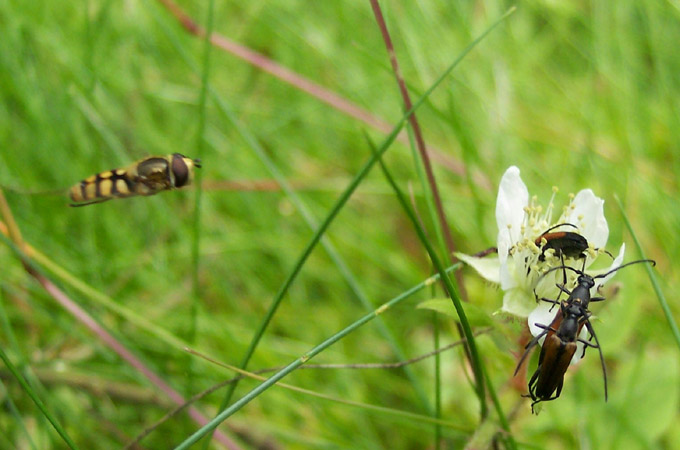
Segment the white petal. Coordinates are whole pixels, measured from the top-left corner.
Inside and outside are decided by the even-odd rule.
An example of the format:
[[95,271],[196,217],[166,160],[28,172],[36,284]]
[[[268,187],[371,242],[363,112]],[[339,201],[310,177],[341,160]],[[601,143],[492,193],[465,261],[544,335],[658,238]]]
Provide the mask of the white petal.
[[499,188],[496,207],[496,218],[499,232],[497,245],[499,253],[499,257],[502,264],[507,256],[508,249],[520,239],[520,232],[525,214],[524,208],[528,206],[529,198],[528,189],[521,179],[519,169],[515,166],[510,166],[502,176]]
[[[572,358],[570,365],[574,365],[578,363],[582,359],[584,344],[577,340],[577,349]],[[581,330],[578,337],[584,340],[587,340],[589,335],[586,327],[584,326]],[[597,351],[597,349],[593,349],[590,351]]]
[[499,272],[501,289],[505,291],[512,289],[517,287],[517,283],[514,276],[514,264],[512,258],[506,259],[505,263],[501,263]]
[[501,261],[500,272],[500,282],[502,290],[506,291],[526,284],[526,275],[522,259],[523,257],[521,253],[515,253],[507,258],[504,264]]
[[507,259],[509,250],[514,244],[513,244],[509,230],[507,228],[498,232],[497,239],[497,246],[499,258],[501,265],[504,265]]
[[[606,270],[601,272],[604,274],[611,271],[621,266],[624,258],[625,248],[625,243],[623,243],[620,248],[619,253],[612,263],[610,267]],[[601,278],[595,278],[595,284],[594,288],[596,289],[603,285],[612,278],[613,278],[616,273],[616,271],[605,277]]]
[[527,296],[525,291],[518,289],[512,289],[505,292],[503,299],[502,311],[521,317],[527,317],[536,306],[534,299]]
[[575,209],[568,211],[565,221],[576,225],[580,228],[582,234],[594,248],[601,248],[605,247],[608,237],[609,231],[603,208],[604,200],[596,196],[591,189],[583,189],[575,197],[573,203]]
[[460,253],[455,253],[456,258],[471,266],[485,279],[494,283],[499,284],[500,282],[500,263],[499,258],[495,256],[480,258]]
[[556,315],[559,310],[559,305],[555,305],[549,302],[541,301],[530,313],[528,316],[528,323],[531,334],[535,337],[545,330],[535,325],[537,323],[546,326],[550,326]]

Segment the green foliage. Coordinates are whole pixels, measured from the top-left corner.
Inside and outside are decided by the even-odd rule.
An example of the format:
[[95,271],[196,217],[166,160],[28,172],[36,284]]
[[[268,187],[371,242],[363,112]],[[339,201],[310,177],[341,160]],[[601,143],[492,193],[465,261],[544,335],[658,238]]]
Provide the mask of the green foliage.
[[[53,262],[36,261],[45,274],[164,380],[187,398],[235,374],[184,352],[185,343],[225,363],[239,365],[274,298],[333,206],[372,154],[362,133],[381,143],[386,135],[226,52],[212,48],[208,73],[203,67],[203,40],[186,32],[160,2],[38,2],[0,1],[0,185],[26,241]],[[589,187],[604,199],[612,252],[626,241],[628,261],[638,256],[613,196],[617,195],[647,257],[655,259],[660,288],[668,294],[680,281],[676,257],[679,253],[680,99],[680,10],[678,3],[624,0],[615,3],[524,1],[513,15],[480,42],[417,112],[458,252],[473,253],[496,244],[495,199],[498,180],[509,165],[518,165],[529,188],[545,204],[556,184],[562,196]],[[591,307],[609,371],[609,403],[603,401],[601,368],[592,348],[582,364],[568,371],[562,396],[533,417],[518,390],[508,389],[520,347],[521,324],[497,314],[503,293],[482,283],[469,268],[461,271],[470,303],[463,305],[473,328],[494,327],[475,341],[488,376],[517,443],[554,448],[677,447],[679,369],[677,346],[643,268],[630,268],[605,288],[621,287],[608,301]],[[79,448],[119,448],[175,407],[162,393],[49,296],[25,271],[12,249],[0,244],[0,345],[52,417]],[[372,169],[326,231],[327,241],[314,248],[281,302],[247,366],[251,370],[285,366],[374,309],[433,275],[424,247],[380,171]],[[272,1],[215,2],[214,31],[337,93],[393,126],[405,112],[369,2]],[[314,398],[273,387],[233,414],[220,428],[246,449],[271,443],[280,448],[434,448],[433,424]],[[502,2],[393,1],[381,4],[412,99],[422,96],[462,51],[512,5]],[[437,283],[406,298],[320,353],[311,363],[391,363],[433,351],[432,309],[439,312],[440,346],[459,339],[452,305]],[[152,155],[177,152],[196,157],[199,132],[204,128],[200,226],[194,223],[195,191],[183,190],[71,209],[64,191],[84,177]],[[435,411],[435,363],[433,357],[404,368],[295,370],[283,381],[327,395],[426,416]],[[441,353],[441,419],[458,427],[440,426],[445,448],[461,448],[501,429],[494,408],[483,425],[466,358],[460,349]],[[0,447],[61,448],[66,445],[5,365],[0,367]],[[400,140],[383,157],[404,193],[412,188],[415,207],[435,249],[440,249],[434,220],[410,148]],[[147,448],[164,448],[181,443],[200,427],[181,412],[141,441]],[[195,405],[212,419],[226,390],[222,388]],[[208,2],[183,2],[186,13],[205,27]],[[231,400],[241,399],[261,382],[242,380]],[[195,231],[200,231],[197,264],[191,259]],[[201,108],[202,77],[209,81],[205,108]],[[279,174],[296,195],[277,187]],[[670,313],[678,317],[678,308],[669,294]],[[198,290],[193,290],[193,268],[197,268]]]

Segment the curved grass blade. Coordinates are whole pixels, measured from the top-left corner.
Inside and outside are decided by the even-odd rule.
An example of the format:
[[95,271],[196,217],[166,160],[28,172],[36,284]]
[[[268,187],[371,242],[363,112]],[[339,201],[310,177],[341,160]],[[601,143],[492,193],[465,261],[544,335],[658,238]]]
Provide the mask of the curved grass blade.
[[68,435],[56,418],[48,411],[46,407],[31,387],[17,370],[0,345],[0,359],[2,359],[8,369],[21,385],[24,390],[46,418],[52,425],[68,446],[69,448],[74,449],[78,448]]
[[[185,449],[196,442],[226,419],[279,380],[308,360],[308,359],[343,337],[354,329],[377,317],[378,313],[371,313],[362,319],[313,349],[306,357],[300,358],[270,378],[234,404],[220,413],[208,424],[197,431],[176,448]],[[422,105],[427,97],[438,87],[445,78],[476,45],[480,42],[494,29],[513,13],[515,9],[514,6],[492,24],[478,37],[470,43],[425,93],[422,97],[417,100],[412,108],[404,114],[393,130],[378,149],[377,153],[369,161],[365,167],[367,173],[378,157],[383,154],[394,141],[410,115]],[[345,197],[349,198],[354,189],[351,184],[347,191],[341,196],[341,200]],[[315,235],[314,240],[318,241],[325,230],[321,227]],[[330,215],[327,219],[333,219]],[[339,201],[337,205],[342,206]],[[386,307],[392,306],[388,303]]]
[[[266,152],[252,135],[240,124],[232,110],[226,103],[214,90],[209,89],[218,108],[233,125],[242,137],[269,171],[290,199],[314,233],[314,237],[296,263],[293,270],[283,284],[270,305],[260,326],[254,336],[241,364],[241,368],[246,368],[249,361],[285,294],[314,248],[320,242],[356,297],[367,311],[371,311],[373,307],[350,268],[332,244],[323,234],[339,211],[328,221],[325,221],[319,226],[316,220]],[[378,321],[378,330],[386,340],[397,358],[405,360],[405,355],[394,335],[383,321]],[[416,376],[409,367],[404,367],[404,371],[425,409],[430,409],[425,391],[420,385]],[[180,44],[174,40],[171,32],[166,29],[166,34],[184,60],[192,69],[198,73],[198,67]],[[358,185],[361,180],[368,172],[360,173],[356,185],[350,182],[349,196],[345,198],[341,197],[337,202],[346,202]],[[230,385],[219,409],[223,410],[230,401],[236,386]],[[387,138],[393,141],[399,135],[398,131],[396,136]],[[159,20],[160,25],[164,24]]]
[[[644,265],[656,295],[678,347],[680,348],[680,330],[673,316],[665,296],[661,288],[656,275],[648,263]],[[641,246],[639,241],[625,212],[622,204],[618,196],[614,196],[625,223],[632,237],[638,251],[642,259],[647,259],[646,255]]]
[[475,375],[475,379],[479,381],[476,387],[477,395],[480,402],[482,418],[486,418],[487,412],[485,385],[483,381],[483,366],[479,355],[470,324],[464,311],[458,288],[452,280],[446,274],[444,265],[434,248],[427,237],[425,231],[418,220],[414,212],[409,205],[407,199],[402,192],[383,161],[377,153],[374,145],[366,135],[370,147],[376,157],[380,158],[379,163],[388,182],[392,187],[404,211],[410,219],[421,242],[426,249],[435,268],[442,276],[442,280],[453,303],[465,336],[470,353],[473,371]]
[[[198,430],[175,449],[186,449],[195,443],[229,417],[287,375],[329,347],[357,329],[376,318],[420,290],[435,283],[440,279],[440,275],[436,274],[382,305],[324,341],[280,370],[231,406],[216,416],[210,423]],[[445,273],[449,273],[459,268],[462,263],[458,263],[446,269]]]

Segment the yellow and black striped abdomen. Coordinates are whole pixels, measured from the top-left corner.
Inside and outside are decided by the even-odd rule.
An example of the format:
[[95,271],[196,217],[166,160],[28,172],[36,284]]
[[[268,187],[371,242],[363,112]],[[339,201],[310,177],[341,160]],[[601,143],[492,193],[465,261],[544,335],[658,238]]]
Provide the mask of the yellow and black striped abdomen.
[[135,182],[131,179],[128,171],[124,169],[114,169],[114,170],[102,172],[98,174],[90,176],[71,188],[70,193],[70,197],[73,202],[77,204],[89,204],[107,200],[113,198],[122,198],[138,194],[134,190]]

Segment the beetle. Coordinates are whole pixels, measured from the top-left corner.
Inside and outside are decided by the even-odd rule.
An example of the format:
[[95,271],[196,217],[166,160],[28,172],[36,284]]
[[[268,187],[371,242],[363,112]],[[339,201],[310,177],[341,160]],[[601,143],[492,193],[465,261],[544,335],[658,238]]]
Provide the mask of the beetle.
[[192,183],[194,167],[201,168],[200,160],[188,158],[178,153],[165,156],[153,156],[142,159],[124,168],[113,169],[90,176],[72,187],[69,192],[70,197],[73,202],[70,206],[84,206],[96,203],[100,203],[115,198],[123,198],[139,195],[146,196],[153,195],[161,191],[184,187]]
[[[590,247],[585,237],[578,233],[565,231],[551,231],[563,226],[568,226],[578,229],[578,227],[570,223],[560,223],[548,229],[535,239],[534,244],[541,249],[541,253],[537,259],[542,262],[545,261],[545,252],[552,249],[555,256],[577,259],[585,259],[586,255],[585,251]],[[497,247],[492,247],[474,254],[472,256],[479,257],[483,257],[489,254],[498,252]],[[602,251],[613,257],[607,250]]]
[[[569,226],[578,229],[575,225],[568,223],[561,223],[550,228],[541,234],[535,241],[535,245],[542,249],[538,259],[542,262],[545,261],[545,253],[552,248],[554,251],[554,255],[559,257],[563,256],[568,258],[581,259],[585,259],[586,255],[585,251],[590,247],[585,237],[578,233],[567,231],[551,231],[563,226]],[[602,250],[611,257],[611,253],[605,250]]]
[[[561,301],[560,309],[549,326],[537,323],[536,325],[544,330],[530,342],[514,374],[516,374],[523,361],[527,357],[533,346],[537,345],[540,339],[545,336],[545,340],[540,352],[538,366],[528,383],[529,396],[532,400],[532,413],[536,404],[542,401],[556,400],[560,395],[563,387],[564,375],[577,349],[577,341],[587,346],[598,348],[603,369],[605,384],[605,399],[607,395],[606,370],[598,339],[589,321],[590,313],[579,299]],[[595,344],[577,337],[585,324]],[[594,298],[589,301],[597,300],[600,298]]]
[[[588,308],[590,302],[603,301],[604,297],[592,296],[590,291],[595,285],[595,279],[603,278],[629,265],[647,262],[657,264],[654,260],[645,259],[627,263],[600,275],[592,276],[580,270],[564,265],[552,268],[545,272],[542,276],[556,270],[562,269],[564,274],[564,283],[556,285],[561,292],[556,300],[543,298],[539,300],[560,305],[560,309],[550,325],[535,323],[543,331],[530,341],[515,370],[515,376],[530,352],[539,342],[541,338],[545,337],[539,358],[538,367],[530,379],[528,385],[529,396],[532,400],[532,413],[536,404],[542,401],[549,401],[557,399],[561,393],[564,380],[564,376],[577,349],[577,341],[584,344],[583,357],[588,346],[598,349],[603,372],[605,401],[608,397],[606,367],[599,342],[589,319],[591,314]],[[578,275],[576,285],[570,292],[566,287],[566,269],[573,271]],[[590,338],[595,340],[594,344],[578,337],[584,325],[587,328]],[[563,293],[567,294],[569,298],[560,302],[559,297]]]
[[577,229],[575,225],[568,223],[564,223],[553,226],[543,233],[535,240],[535,244],[541,248],[541,254],[538,261],[545,261],[545,252],[550,249],[554,250],[556,256],[562,256],[573,258],[580,258],[585,257],[584,251],[588,249],[588,243],[584,236],[574,232],[564,231],[551,231],[563,226],[570,226]]

